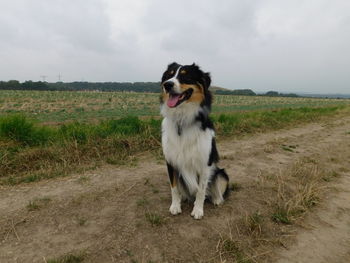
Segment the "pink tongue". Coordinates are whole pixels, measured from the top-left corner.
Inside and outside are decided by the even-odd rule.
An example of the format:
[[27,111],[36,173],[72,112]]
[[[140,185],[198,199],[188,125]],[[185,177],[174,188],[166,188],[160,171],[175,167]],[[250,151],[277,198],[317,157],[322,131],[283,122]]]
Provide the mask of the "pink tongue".
[[180,95],[171,95],[168,100],[167,103],[168,106],[171,107],[175,107],[179,99]]

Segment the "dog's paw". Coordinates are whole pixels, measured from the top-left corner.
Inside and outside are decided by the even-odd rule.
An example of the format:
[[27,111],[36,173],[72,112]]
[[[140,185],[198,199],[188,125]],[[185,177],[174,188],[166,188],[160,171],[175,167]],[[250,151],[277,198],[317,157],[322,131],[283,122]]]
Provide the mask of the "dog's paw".
[[170,208],[169,209],[169,210],[172,215],[176,215],[181,213],[182,212],[181,207],[181,205],[179,204],[171,204]]
[[222,204],[223,204],[224,200],[225,199],[219,198],[217,198],[212,201],[214,205],[218,206]]
[[199,208],[195,206],[192,211],[191,214],[191,216],[198,220],[202,218],[204,214],[203,208]]

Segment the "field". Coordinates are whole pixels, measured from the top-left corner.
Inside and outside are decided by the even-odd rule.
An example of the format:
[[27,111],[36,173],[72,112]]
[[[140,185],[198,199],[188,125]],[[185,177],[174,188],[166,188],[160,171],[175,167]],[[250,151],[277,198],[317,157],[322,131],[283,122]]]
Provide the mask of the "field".
[[[144,116],[159,116],[159,98],[158,94],[146,93],[127,93],[105,92],[65,92],[43,91],[0,91],[0,114],[15,113],[23,113],[42,122],[54,123],[72,120],[91,120],[123,117],[127,115]],[[333,99],[299,98],[234,96],[226,95],[217,95],[214,100],[213,113],[225,113],[243,111],[289,108],[310,107],[314,107],[349,104],[349,100],[343,99]]]
[[185,262],[241,262],[348,262],[350,255],[350,235],[348,225],[350,221],[350,202],[348,192],[350,185],[350,135],[349,100],[226,96],[215,96],[213,119],[215,123],[219,150],[221,157],[220,166],[226,169],[230,177],[232,191],[227,201],[221,207],[205,204],[205,217],[197,222],[190,217],[192,205],[185,202],[182,215],[174,216],[169,215],[170,193],[166,171],[160,147],[160,125],[158,95],[132,93],[0,91],[0,262],[46,262],[57,263],[92,262],[128,262],[132,263]]

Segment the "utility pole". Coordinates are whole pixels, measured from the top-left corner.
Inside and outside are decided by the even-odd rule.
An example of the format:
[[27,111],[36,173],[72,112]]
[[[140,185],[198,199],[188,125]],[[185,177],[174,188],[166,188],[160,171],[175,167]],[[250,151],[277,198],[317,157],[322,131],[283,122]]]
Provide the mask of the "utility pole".
[[43,82],[45,82],[47,77],[46,75],[42,75],[39,77],[41,77]]
[[62,75],[59,73],[58,76],[58,81],[61,82]]

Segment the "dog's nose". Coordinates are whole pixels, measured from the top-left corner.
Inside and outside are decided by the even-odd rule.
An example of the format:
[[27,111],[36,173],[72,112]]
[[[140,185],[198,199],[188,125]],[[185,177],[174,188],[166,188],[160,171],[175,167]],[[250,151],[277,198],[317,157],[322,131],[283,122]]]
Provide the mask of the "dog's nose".
[[174,82],[170,81],[168,81],[163,84],[164,88],[166,91],[166,92],[170,92],[171,90],[174,86]]

